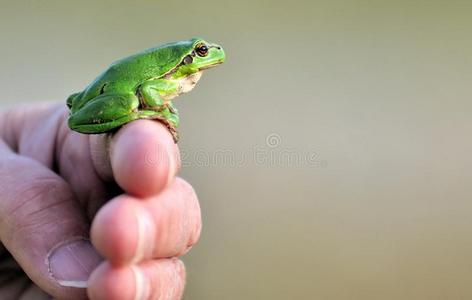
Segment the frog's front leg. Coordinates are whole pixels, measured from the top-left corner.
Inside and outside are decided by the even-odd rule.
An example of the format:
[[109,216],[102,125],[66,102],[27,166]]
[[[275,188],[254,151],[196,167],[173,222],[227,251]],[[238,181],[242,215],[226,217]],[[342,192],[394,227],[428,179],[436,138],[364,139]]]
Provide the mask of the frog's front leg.
[[179,118],[177,109],[174,108],[170,100],[179,94],[179,84],[175,81],[167,79],[155,79],[147,81],[140,86],[138,96],[143,110],[148,110],[157,112],[154,118],[159,120],[166,125],[173,136],[175,141],[178,142],[178,135],[177,128],[179,124]]
[[149,80],[143,83],[139,88],[139,96],[141,103],[142,108],[144,109],[161,110],[165,108],[167,103],[173,98],[177,96],[179,92],[179,85],[177,81],[166,79],[155,79],[153,80]]
[[179,124],[179,117],[176,110],[170,102],[162,106],[162,108],[159,111],[147,110],[140,111],[143,112],[153,113],[152,118],[161,121],[168,129],[172,135],[175,142],[177,143],[179,139],[177,128]]
[[178,127],[179,125],[180,120],[179,117],[178,110],[173,106],[172,102],[168,102],[167,104],[167,108],[169,112],[169,118],[172,123],[173,123],[174,127]]
[[177,109],[173,106],[171,102],[167,102],[166,107],[158,114],[161,114],[163,118],[157,118],[160,120],[165,124],[171,133],[173,137],[175,142],[177,143],[179,139],[177,128],[179,125],[179,117]]

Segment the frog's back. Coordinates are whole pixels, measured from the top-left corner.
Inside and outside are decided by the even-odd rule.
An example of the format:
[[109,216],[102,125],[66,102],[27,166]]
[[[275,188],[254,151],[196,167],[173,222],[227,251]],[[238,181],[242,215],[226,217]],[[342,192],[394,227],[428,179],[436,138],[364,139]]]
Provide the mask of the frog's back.
[[162,77],[173,69],[182,61],[183,57],[191,51],[195,39],[194,39],[167,44],[149,49],[114,62],[108,69],[101,74],[82,92],[77,94],[71,95],[69,102],[76,102],[73,106],[78,108],[82,106],[91,99],[104,92],[135,92],[137,87],[144,81],[149,79]]

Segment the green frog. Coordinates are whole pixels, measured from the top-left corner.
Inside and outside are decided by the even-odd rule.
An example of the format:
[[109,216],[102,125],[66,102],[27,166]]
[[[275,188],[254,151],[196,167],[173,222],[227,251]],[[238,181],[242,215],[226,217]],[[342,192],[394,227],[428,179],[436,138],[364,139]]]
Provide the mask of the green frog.
[[68,124],[71,129],[78,132],[88,134],[96,134],[109,132],[129,122],[139,119],[157,119],[167,126],[177,144],[179,136],[177,130],[179,123],[179,117],[177,109],[172,105],[172,99],[193,89],[200,78],[204,70],[223,63],[225,59],[225,53],[221,46],[207,42],[199,37],[187,40],[170,43],[141,52],[115,62],[81,92],[70,95],[67,100],[67,105],[70,110]]

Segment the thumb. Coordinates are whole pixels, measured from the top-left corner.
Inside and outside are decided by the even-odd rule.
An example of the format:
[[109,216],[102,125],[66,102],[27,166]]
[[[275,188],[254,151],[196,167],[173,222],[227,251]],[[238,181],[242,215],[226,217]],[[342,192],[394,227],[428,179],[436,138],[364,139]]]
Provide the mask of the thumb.
[[101,259],[89,242],[88,237],[89,227],[68,184],[56,174],[36,161],[13,153],[5,143],[0,140],[0,237],[1,241],[31,280],[46,292],[56,298],[65,298],[70,299],[85,298],[85,289],[89,274],[99,263]]

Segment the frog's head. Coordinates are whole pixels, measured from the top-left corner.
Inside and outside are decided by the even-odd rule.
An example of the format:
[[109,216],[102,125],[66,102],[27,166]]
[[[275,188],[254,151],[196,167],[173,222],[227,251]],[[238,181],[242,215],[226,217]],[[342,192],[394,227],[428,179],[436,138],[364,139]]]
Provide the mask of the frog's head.
[[206,69],[215,66],[224,62],[225,58],[225,53],[221,46],[214,44],[209,43],[202,39],[195,38],[193,44],[192,51],[189,55],[193,58],[190,64],[194,68],[200,70]]
[[224,62],[225,58],[225,53],[221,46],[207,42],[204,40],[199,38],[195,38],[188,41],[188,46],[176,71],[174,74],[175,77],[187,76],[193,74],[220,64]]

